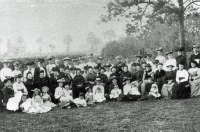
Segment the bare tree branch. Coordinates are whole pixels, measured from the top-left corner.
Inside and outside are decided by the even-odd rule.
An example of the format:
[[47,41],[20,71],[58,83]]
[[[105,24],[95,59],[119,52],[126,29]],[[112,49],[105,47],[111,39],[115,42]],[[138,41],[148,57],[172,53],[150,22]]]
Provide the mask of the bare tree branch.
[[[194,4],[196,4],[196,2],[200,2],[199,0],[195,0],[189,3],[189,4],[185,6],[184,11],[191,5]],[[199,4],[199,6],[200,6],[200,5]]]

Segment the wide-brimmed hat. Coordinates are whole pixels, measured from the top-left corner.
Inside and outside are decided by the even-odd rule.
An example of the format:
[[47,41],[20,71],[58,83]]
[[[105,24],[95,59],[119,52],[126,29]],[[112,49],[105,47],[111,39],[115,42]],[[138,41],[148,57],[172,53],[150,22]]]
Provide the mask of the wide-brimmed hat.
[[130,65],[132,66],[136,66],[136,63],[134,62]]
[[4,59],[0,62],[5,63],[11,63],[11,60],[7,59]]
[[34,90],[30,90],[35,92],[36,91],[40,91],[40,89],[36,88]]
[[165,67],[174,67],[174,65],[170,64],[169,64]]
[[194,45],[193,44],[192,49],[197,48],[199,48],[199,45]]
[[142,58],[142,55],[138,54],[139,55],[135,55],[135,57],[140,58]]
[[105,64],[104,66],[105,68],[109,68],[113,65],[109,64]]
[[47,60],[51,60],[55,58],[54,56],[47,56]]
[[84,57],[80,57],[79,60],[85,60],[85,58]]
[[170,51],[168,52],[166,52],[165,55],[172,54],[174,52]]
[[163,49],[164,48],[160,47],[155,50],[157,51],[163,51]]
[[14,65],[15,66],[19,66],[20,64],[18,61],[14,62],[13,66]]
[[22,74],[19,74],[14,77],[16,78],[22,78],[23,77]]
[[3,81],[3,83],[7,83],[10,79],[10,81],[14,81],[14,78],[9,76],[7,76]]
[[115,57],[117,58],[115,59],[122,59],[124,58],[120,55]]
[[70,61],[72,59],[68,57],[66,57],[61,60],[66,61]]
[[45,62],[44,58],[38,58],[37,61],[38,62],[42,63]]
[[181,51],[184,51],[184,47],[178,47],[176,50],[177,52],[179,51],[183,52]]
[[131,77],[125,77],[124,76],[123,81],[131,80],[133,78]]
[[148,64],[144,67],[152,67],[150,66],[152,65]]

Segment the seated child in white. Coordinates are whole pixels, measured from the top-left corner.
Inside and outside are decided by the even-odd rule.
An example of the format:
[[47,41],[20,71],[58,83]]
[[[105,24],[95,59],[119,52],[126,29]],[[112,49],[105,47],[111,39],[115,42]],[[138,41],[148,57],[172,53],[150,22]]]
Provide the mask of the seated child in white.
[[51,102],[51,98],[49,94],[48,95],[49,88],[47,86],[43,86],[45,87],[42,87],[42,91],[41,96],[43,100],[44,105],[50,106],[52,108],[58,106],[56,105],[55,104]]
[[87,104],[88,105],[92,105],[94,103],[92,89],[88,87],[87,86],[88,90],[87,88],[87,94],[86,92],[85,97]]
[[101,88],[99,87],[97,87],[93,94],[94,96],[94,102],[102,102],[106,100],[104,96],[104,93],[103,93]]
[[114,87],[111,91],[110,96],[109,94],[110,98],[111,99],[117,99],[120,95],[122,93],[121,89],[119,89],[118,85],[114,85]]
[[72,94],[72,90],[70,90],[70,86],[69,85],[65,85],[64,89],[62,86],[64,84],[60,83],[59,82],[59,87],[56,88],[55,94],[55,98],[58,99],[59,99],[60,102],[68,102],[73,100]]
[[161,97],[160,93],[158,91],[158,86],[156,84],[152,84],[149,94],[149,96],[153,96],[153,97],[157,98]]

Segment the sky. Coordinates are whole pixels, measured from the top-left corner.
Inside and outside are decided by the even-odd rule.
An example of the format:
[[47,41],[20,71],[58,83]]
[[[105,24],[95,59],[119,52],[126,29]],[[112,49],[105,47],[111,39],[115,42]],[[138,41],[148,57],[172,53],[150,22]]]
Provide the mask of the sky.
[[[121,37],[125,35],[124,24],[119,22],[112,22],[105,24],[103,23],[99,25],[100,17],[102,14],[106,14],[106,9],[102,8],[110,1],[108,0],[0,0],[0,37],[2,40],[1,48],[0,52],[3,53],[7,51],[6,45],[9,38],[11,42],[11,44],[18,45],[17,39],[20,35],[24,38],[24,42],[26,45],[27,53],[32,52],[38,52],[41,45],[43,51],[50,52],[48,45],[52,44],[56,45],[56,51],[65,51],[64,45],[61,39],[66,35],[71,35],[73,39],[70,47],[70,51],[75,51],[88,50],[89,46],[86,41],[88,32],[94,32],[97,36],[103,40],[101,45],[104,45],[105,41],[103,37],[103,33],[108,30],[113,30],[117,33],[117,38]],[[36,43],[36,39],[41,36],[44,42],[40,45]]]

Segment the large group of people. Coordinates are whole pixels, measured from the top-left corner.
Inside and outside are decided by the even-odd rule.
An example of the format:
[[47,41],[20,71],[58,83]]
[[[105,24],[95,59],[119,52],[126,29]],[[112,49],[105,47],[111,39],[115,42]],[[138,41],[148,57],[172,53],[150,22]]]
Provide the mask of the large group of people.
[[[140,55],[135,55],[135,62],[129,62],[129,58],[124,58],[120,55],[116,57],[116,64],[112,64],[111,59],[99,56],[97,62],[94,62],[94,58],[93,54],[88,55],[87,57],[73,58],[66,57],[62,59],[64,63],[62,65],[60,60],[51,56],[47,56],[48,65],[44,66],[45,59],[39,57],[36,62],[30,61],[26,63],[27,69],[24,71],[20,71],[20,62],[13,62],[14,70],[10,69],[11,60],[2,60],[3,66],[0,72],[0,105],[1,111],[6,110],[13,112],[20,111],[28,113],[42,113],[47,112],[56,107],[64,109],[66,108],[83,107],[109,101],[139,101],[164,98],[167,99],[186,99],[192,97],[200,96],[200,60],[199,45],[193,45],[193,53],[187,61],[183,47],[178,48],[175,52],[177,52],[177,56],[175,58],[172,51],[166,52],[164,57],[162,47],[156,49],[157,53],[157,57],[153,59],[151,54]],[[33,66],[37,63],[37,67]]]

